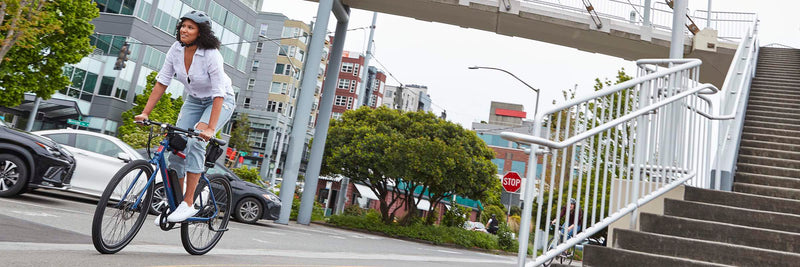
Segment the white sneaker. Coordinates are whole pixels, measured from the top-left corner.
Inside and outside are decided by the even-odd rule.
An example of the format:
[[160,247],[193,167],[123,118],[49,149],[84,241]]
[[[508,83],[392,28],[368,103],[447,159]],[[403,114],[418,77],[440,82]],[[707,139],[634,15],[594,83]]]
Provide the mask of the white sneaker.
[[156,226],[160,226],[160,221],[161,215],[157,215],[155,216],[154,225]]
[[174,212],[173,212],[168,216],[167,221],[170,222],[181,222],[194,215],[199,211],[195,209],[188,206],[185,202],[181,201],[181,203]]

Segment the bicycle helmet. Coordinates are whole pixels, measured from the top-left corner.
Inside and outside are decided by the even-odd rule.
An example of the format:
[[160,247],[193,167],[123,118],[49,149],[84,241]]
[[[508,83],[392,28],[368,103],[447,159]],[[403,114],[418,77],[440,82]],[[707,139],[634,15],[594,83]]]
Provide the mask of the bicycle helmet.
[[185,19],[189,19],[199,24],[203,23],[207,23],[210,24],[210,18],[205,12],[201,11],[194,10],[189,12],[185,14],[180,18],[181,20]]
[[570,198],[570,204],[576,204],[577,202],[575,198]]

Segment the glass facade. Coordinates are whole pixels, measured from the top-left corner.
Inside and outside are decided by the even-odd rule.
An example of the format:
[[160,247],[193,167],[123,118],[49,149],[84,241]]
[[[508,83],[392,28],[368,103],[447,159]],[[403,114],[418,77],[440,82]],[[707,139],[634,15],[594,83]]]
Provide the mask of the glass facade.
[[137,0],[96,0],[94,1],[100,12],[106,13],[128,15],[133,15],[134,7],[136,6]]

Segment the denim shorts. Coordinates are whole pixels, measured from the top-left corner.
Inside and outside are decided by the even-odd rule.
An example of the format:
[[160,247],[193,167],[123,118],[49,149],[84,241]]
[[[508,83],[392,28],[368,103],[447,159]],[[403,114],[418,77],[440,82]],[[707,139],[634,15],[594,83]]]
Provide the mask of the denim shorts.
[[[171,153],[169,157],[169,167],[176,170],[179,176],[183,176],[185,172],[196,173],[201,173],[205,170],[204,165],[207,141],[203,141],[198,138],[188,138],[186,147],[183,151],[186,157],[185,159]],[[196,98],[188,94],[181,108],[176,124],[177,127],[186,129],[191,127],[196,129],[196,125],[201,122],[208,124],[211,115],[213,99],[212,97],[200,98]],[[220,112],[216,126],[215,125],[217,134],[225,125],[229,121],[236,106],[234,96],[230,95],[226,95]]]

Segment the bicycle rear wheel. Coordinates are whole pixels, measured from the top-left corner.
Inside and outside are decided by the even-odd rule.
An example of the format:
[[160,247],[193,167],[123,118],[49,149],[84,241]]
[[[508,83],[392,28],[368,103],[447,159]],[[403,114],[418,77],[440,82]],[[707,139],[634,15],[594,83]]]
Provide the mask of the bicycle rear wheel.
[[[216,203],[218,211],[217,215],[208,221],[198,221],[181,223],[181,237],[182,243],[186,251],[193,255],[202,255],[208,252],[217,244],[224,232],[214,230],[226,229],[230,218],[230,212],[232,208],[232,191],[229,181],[223,177],[213,177],[209,179],[210,184],[207,183],[205,179],[201,179],[195,192],[195,206],[199,206],[199,213],[194,217],[202,217],[207,218],[212,217],[215,211],[214,204]],[[213,193],[214,199],[210,199],[211,194],[209,192]]]
[[[153,186],[147,187],[147,191],[143,192],[150,177],[153,172],[151,165],[145,160],[135,160],[127,164],[116,173],[107,186],[103,193],[95,211],[92,224],[92,241],[97,251],[104,254],[113,254],[123,249],[135,237],[142,225],[148,213],[153,192]],[[139,204],[134,208],[135,203],[142,193],[144,193]]]

